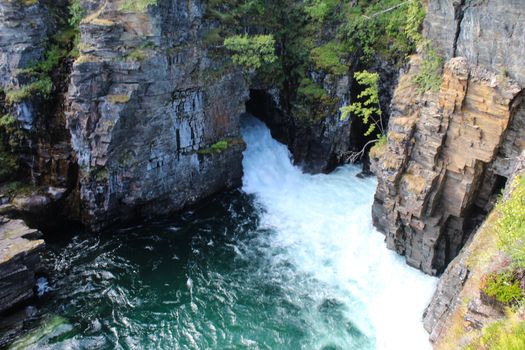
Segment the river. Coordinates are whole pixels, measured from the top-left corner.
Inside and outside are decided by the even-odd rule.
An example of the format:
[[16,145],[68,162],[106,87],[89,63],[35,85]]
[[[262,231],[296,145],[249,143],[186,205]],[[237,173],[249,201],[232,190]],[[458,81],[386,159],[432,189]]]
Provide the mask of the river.
[[41,286],[46,292],[40,307],[41,321],[27,334],[13,344],[13,348],[30,349],[218,349],[411,349],[418,350],[431,348],[421,322],[422,313],[434,290],[437,280],[407,266],[402,258],[385,248],[384,236],[374,229],[370,215],[376,183],[374,178],[361,179],[355,176],[360,170],[354,166],[344,166],[330,174],[310,175],[293,166],[288,149],[271,138],[269,130],[256,118],[244,118],[243,136],[247,144],[243,162],[244,174],[242,189],[218,195],[195,209],[178,215],[170,220],[96,236],[79,233],[66,240],[49,242],[44,264],[50,272],[50,282]]

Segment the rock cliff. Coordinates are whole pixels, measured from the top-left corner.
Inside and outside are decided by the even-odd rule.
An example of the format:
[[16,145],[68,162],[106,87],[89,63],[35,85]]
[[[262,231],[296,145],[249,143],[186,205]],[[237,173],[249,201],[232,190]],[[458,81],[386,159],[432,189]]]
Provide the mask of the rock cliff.
[[191,204],[222,189],[239,185],[242,174],[241,161],[244,144],[239,138],[239,119],[248,96],[248,88],[240,71],[227,66],[227,61],[209,51],[201,41],[202,35],[209,26],[204,19],[205,3],[200,1],[162,0],[156,5],[133,11],[126,10],[120,2],[104,1],[86,1],[85,6],[91,10],[81,25],[81,55],[74,63],[69,91],[68,127],[72,136],[72,144],[78,159],[83,221],[96,231],[112,223],[165,214]]
[[40,253],[44,247],[44,241],[40,239],[41,235],[39,231],[29,228],[20,220],[11,220],[0,216],[0,315],[13,307],[28,300],[33,297],[36,280],[35,274],[40,271]]
[[[430,2],[425,22],[425,34],[446,61],[441,76],[434,79],[441,79],[440,89],[422,92],[414,81],[424,65],[424,55],[417,55],[412,58],[409,70],[400,80],[393,99],[387,146],[383,154],[374,161],[373,167],[379,181],[373,211],[375,225],[385,233],[388,247],[406,256],[407,262],[429,274],[440,274],[459,252],[474,229],[492,207],[495,197],[504,186],[512,171],[512,165],[525,146],[525,105],[523,101],[524,69],[522,60],[524,29],[509,24],[519,22],[518,17],[525,15],[525,10],[520,1],[505,2],[504,6],[497,1],[467,2],[441,0]],[[505,18],[511,14],[515,19]]]

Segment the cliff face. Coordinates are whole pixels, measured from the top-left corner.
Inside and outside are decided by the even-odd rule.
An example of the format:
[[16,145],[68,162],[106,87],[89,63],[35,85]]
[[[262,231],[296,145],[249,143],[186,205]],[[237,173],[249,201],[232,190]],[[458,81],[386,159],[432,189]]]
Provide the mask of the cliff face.
[[408,72],[401,79],[393,99],[387,147],[382,156],[374,161],[373,167],[380,180],[372,213],[377,227],[386,233],[388,247],[406,256],[407,262],[429,274],[440,274],[452,259],[457,255],[475,227],[492,207],[495,197],[504,186],[512,171],[512,165],[525,146],[525,106],[523,102],[524,69],[522,60],[524,29],[509,24],[519,22],[518,17],[525,15],[525,10],[519,1],[505,2],[504,6],[497,1],[461,2],[443,0],[430,2],[425,23],[425,33],[446,60],[439,90],[421,93],[414,81],[423,64],[421,55],[413,57]]
[[[27,178],[32,185],[50,184],[56,186],[66,187],[70,178],[74,172],[74,161],[69,142],[69,135],[66,131],[63,109],[65,84],[59,76],[52,77],[58,82],[52,89],[53,98],[46,99],[36,95],[19,98],[13,101],[8,101],[9,92],[22,90],[24,86],[29,86],[34,80],[31,75],[22,71],[27,68],[44,59],[52,36],[58,32],[57,16],[63,15],[68,2],[63,0],[51,2],[44,1],[32,2],[1,0],[0,5],[0,63],[0,114],[12,116],[18,128],[16,151],[20,159],[19,176]],[[67,74],[68,64],[64,60],[61,70],[55,74]]]
[[167,213],[193,203],[222,189],[239,185],[242,174],[241,162],[244,145],[239,138],[239,119],[248,96],[248,89],[241,73],[228,67],[226,61],[213,55],[200,41],[203,33],[209,26],[203,17],[205,4],[200,1],[163,0],[154,7],[145,8],[141,11],[126,11],[120,2],[104,1],[86,1],[85,6],[91,10],[81,25],[81,55],[74,64],[69,91],[68,125],[80,168],[80,195],[84,206],[83,221],[96,230],[111,223]]
[[[424,325],[437,349],[456,349],[479,337],[480,330],[498,320],[509,321],[509,315],[505,313],[502,307],[483,294],[483,282],[488,274],[504,270],[509,263],[509,257],[502,253],[498,247],[498,218],[503,215],[497,207],[487,218],[483,225],[478,229],[469,242],[449,265],[440,280],[435,294],[424,315]],[[515,191],[520,178],[524,174],[525,166],[525,152],[515,162],[514,170],[504,192],[503,197],[507,200],[516,195]]]

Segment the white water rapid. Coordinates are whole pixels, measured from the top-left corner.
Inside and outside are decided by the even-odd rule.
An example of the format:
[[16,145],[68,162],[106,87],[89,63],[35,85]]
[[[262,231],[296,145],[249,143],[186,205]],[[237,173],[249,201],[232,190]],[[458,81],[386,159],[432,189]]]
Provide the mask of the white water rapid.
[[[302,310],[302,316],[315,331],[305,349],[334,348],[352,349],[361,348],[399,350],[415,350],[430,349],[428,334],[423,330],[422,314],[435,288],[437,280],[407,266],[401,257],[386,249],[383,235],[375,230],[371,221],[371,208],[376,182],[374,178],[361,179],[356,177],[358,170],[355,166],[345,166],[328,175],[311,175],[302,173],[300,169],[292,165],[290,154],[287,147],[273,140],[268,129],[261,121],[251,117],[244,117],[243,136],[248,145],[244,155],[244,170],[243,189],[246,193],[255,195],[256,201],[261,207],[261,223],[274,233],[260,238],[267,249],[260,254],[269,254],[269,260],[280,280],[290,280],[289,297],[292,302],[302,303],[294,299],[308,297],[310,306]],[[338,310],[337,320],[348,323],[347,332],[335,331],[323,317],[325,307]],[[373,340],[361,344],[356,334]]]

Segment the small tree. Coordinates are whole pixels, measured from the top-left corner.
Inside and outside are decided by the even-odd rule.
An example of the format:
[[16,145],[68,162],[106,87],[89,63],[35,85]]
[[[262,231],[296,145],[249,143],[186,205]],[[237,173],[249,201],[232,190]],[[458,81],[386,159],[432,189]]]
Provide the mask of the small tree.
[[367,130],[364,134],[364,136],[369,136],[377,129],[379,129],[378,139],[384,132],[382,121],[382,114],[380,106],[378,80],[379,82],[379,77],[378,73],[371,73],[365,70],[354,74],[357,83],[365,89],[356,97],[360,100],[347,106],[343,106],[341,109],[341,120],[346,120],[352,113],[362,119],[364,125],[368,126]]
[[354,77],[357,83],[365,89],[357,96],[358,101],[346,106],[341,107],[341,120],[346,120],[352,114],[360,118],[365,126],[369,128],[365,131],[364,136],[370,136],[374,131],[378,130],[379,132],[373,140],[368,141],[362,149],[358,152],[352,152],[348,157],[348,161],[354,162],[363,156],[368,146],[381,140],[385,140],[385,133],[383,125],[382,114],[380,106],[379,93],[379,74],[368,72],[366,70],[354,73]]
[[257,35],[253,36],[243,35],[236,35],[225,39],[224,42],[225,47],[232,52],[232,59],[235,64],[239,64],[248,71],[253,71],[259,68],[264,64],[272,63],[277,60],[275,53],[275,41],[272,35]]

